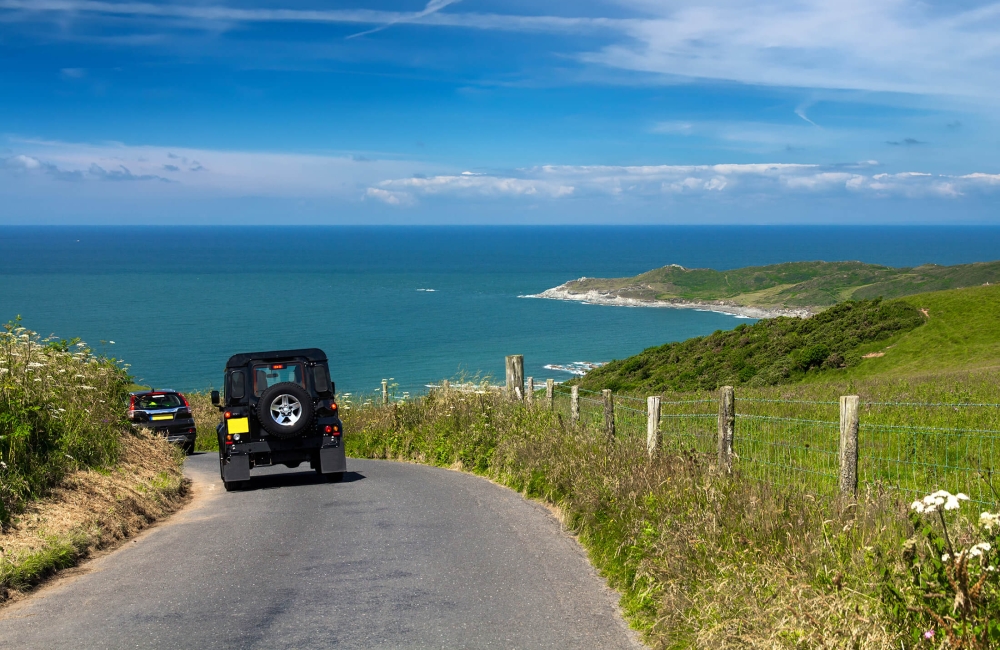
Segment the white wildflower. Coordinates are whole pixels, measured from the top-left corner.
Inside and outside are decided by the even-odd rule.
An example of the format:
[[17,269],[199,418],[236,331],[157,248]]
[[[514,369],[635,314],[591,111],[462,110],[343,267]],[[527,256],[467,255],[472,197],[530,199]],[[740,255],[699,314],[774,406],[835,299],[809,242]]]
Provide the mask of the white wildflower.
[[970,557],[980,557],[983,553],[991,550],[991,544],[988,542],[984,542],[977,544],[970,548],[968,553]]
[[78,388],[80,388],[84,390],[96,390],[94,387],[86,385],[82,385]]
[[987,512],[982,512],[980,518],[980,523],[988,532],[993,532],[994,528],[1000,528],[1000,513],[994,514]]
[[944,506],[944,510],[955,510],[959,509],[961,500],[969,500],[969,497],[964,494],[960,493],[956,495],[951,495],[949,494],[946,498],[946,502]]
[[948,554],[946,553],[941,556],[942,563],[943,562],[948,562],[951,558],[952,557]]
[[0,368],[0,375],[2,375],[8,373],[8,369],[6,368]]
[[80,348],[86,347],[86,343],[81,341],[74,345],[77,347]]
[[86,377],[82,374],[77,374],[73,377],[76,378],[84,378]]

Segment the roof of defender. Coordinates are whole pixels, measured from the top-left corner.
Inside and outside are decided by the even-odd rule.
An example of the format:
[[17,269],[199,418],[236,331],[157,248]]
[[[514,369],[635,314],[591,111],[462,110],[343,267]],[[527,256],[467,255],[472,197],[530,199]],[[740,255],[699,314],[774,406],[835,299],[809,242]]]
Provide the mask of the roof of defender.
[[321,349],[315,348],[308,348],[306,349],[283,350],[273,351],[243,353],[234,355],[227,360],[226,368],[238,368],[245,367],[248,362],[255,361],[274,361],[285,360],[293,358],[304,358],[309,361],[314,362],[327,362],[327,355]]

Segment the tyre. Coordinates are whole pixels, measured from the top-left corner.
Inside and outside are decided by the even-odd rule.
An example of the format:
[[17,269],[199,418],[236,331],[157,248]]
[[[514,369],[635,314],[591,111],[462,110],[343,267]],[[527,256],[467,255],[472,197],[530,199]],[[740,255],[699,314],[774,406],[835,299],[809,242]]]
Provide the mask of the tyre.
[[312,424],[314,413],[312,399],[308,392],[296,383],[282,382],[268,388],[263,392],[257,406],[256,415],[262,427],[269,433],[279,438],[290,438],[298,435]]
[[226,492],[238,491],[244,489],[249,483],[249,481],[223,481]]

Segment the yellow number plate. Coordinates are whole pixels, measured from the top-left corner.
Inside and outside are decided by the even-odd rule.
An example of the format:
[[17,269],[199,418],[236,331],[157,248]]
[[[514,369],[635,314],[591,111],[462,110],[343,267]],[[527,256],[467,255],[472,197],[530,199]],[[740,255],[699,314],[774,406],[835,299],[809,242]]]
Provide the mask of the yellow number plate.
[[227,431],[229,434],[244,433],[249,433],[248,418],[233,418],[227,421]]
[[169,420],[173,419],[173,415],[154,415],[151,419],[155,421],[160,420]]

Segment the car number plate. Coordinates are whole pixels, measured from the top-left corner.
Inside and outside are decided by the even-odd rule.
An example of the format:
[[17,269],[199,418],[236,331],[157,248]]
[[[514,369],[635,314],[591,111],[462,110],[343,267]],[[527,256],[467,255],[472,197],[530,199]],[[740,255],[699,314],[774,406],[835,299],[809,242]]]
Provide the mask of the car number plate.
[[228,420],[227,429],[228,433],[232,434],[241,433],[249,433],[248,418],[233,418]]
[[154,415],[151,419],[155,421],[160,420],[169,420],[173,419],[173,415],[168,414],[166,415]]

